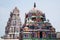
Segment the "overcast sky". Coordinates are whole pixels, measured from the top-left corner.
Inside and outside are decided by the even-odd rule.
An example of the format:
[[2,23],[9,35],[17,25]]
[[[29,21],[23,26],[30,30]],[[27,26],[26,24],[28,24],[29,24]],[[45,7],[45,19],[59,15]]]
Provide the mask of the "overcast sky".
[[[16,5],[20,11],[20,15],[22,23],[24,23],[24,19],[25,13],[32,9],[34,4],[34,2],[36,2],[37,8],[38,9],[40,9],[44,14],[45,12],[46,18],[47,19],[51,20],[50,21],[50,22],[55,29],[56,27],[56,31],[59,32],[60,30],[60,0],[0,0],[0,36],[3,36],[5,33],[5,29],[9,16],[10,18],[10,13],[14,8]],[[21,16],[22,16],[22,17],[21,18]]]

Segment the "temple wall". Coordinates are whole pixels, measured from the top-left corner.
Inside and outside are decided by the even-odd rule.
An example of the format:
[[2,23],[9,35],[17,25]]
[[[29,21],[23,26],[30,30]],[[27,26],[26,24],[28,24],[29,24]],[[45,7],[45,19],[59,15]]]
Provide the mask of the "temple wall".
[[0,40],[4,40],[5,39],[0,39]]
[[57,32],[57,38],[60,38],[60,32]]
[[6,40],[20,40],[18,39],[3,39]]
[[0,40],[20,40],[18,39],[4,39],[0,38]]

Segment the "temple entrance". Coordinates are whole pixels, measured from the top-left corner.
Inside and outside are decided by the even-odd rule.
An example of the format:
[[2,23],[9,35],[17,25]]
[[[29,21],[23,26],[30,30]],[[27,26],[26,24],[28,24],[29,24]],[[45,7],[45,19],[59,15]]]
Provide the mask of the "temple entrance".
[[42,38],[42,30],[40,33],[40,38]]

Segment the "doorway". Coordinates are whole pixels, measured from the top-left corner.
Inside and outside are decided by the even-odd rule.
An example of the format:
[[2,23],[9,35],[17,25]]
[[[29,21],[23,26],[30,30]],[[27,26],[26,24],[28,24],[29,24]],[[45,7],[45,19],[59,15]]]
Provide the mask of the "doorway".
[[40,33],[40,38],[42,38],[42,30]]

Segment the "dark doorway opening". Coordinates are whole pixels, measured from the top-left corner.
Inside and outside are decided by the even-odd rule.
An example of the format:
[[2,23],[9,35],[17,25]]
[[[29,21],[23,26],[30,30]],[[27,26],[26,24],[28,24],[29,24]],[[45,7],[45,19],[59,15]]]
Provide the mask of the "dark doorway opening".
[[42,32],[40,32],[40,38],[42,38]]

